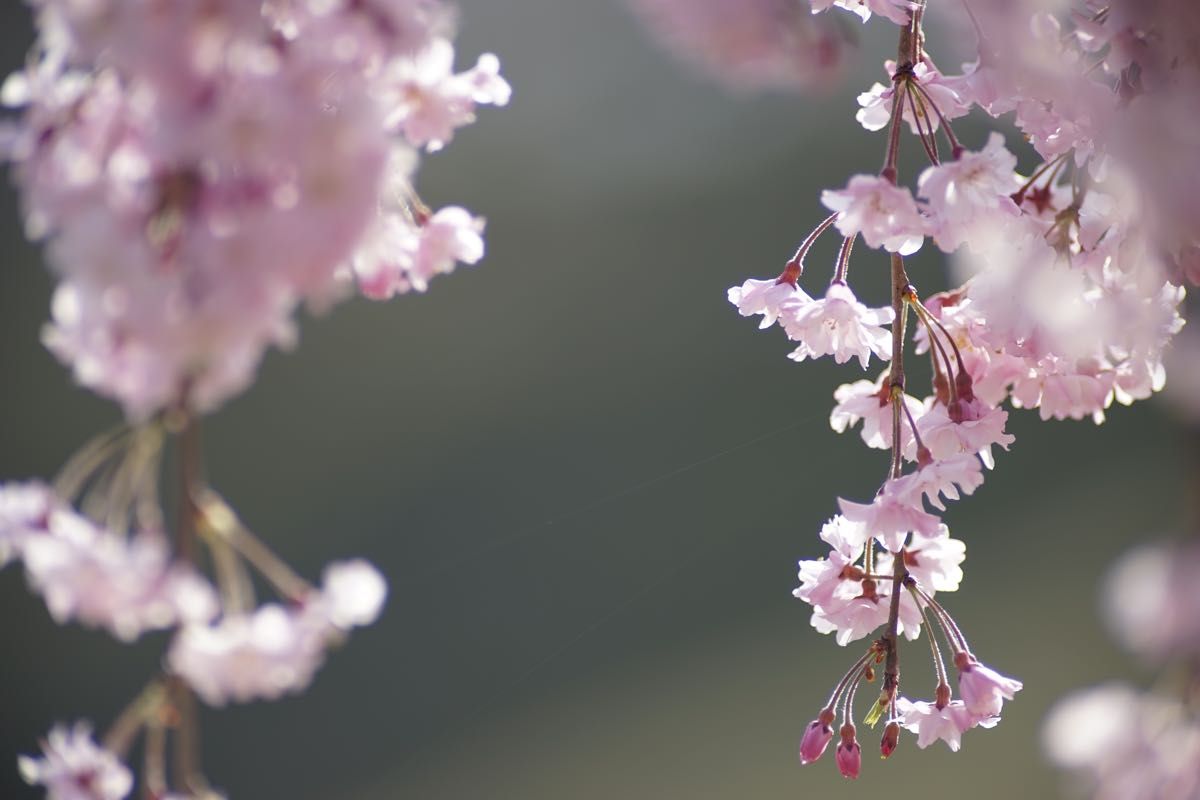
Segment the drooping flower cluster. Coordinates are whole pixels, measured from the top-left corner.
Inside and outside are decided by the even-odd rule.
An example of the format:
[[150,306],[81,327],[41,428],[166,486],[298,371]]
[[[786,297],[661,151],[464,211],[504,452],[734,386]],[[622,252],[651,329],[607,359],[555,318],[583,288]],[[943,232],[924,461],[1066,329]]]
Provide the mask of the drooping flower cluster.
[[[777,279],[751,279],[727,294],[742,316],[761,316],[760,329],[778,325],[795,345],[794,361],[831,355],[838,364],[856,359],[865,370],[873,356],[885,364],[877,378],[848,383],[836,389],[830,423],[840,433],[860,423],[865,444],[892,452],[885,481],[870,502],[839,501],[841,511],[819,534],[832,549],[826,558],[801,561],[797,597],[812,605],[812,625],[844,645],[882,630],[837,685],[801,742],[801,761],[814,761],[832,738],[838,713],[843,717],[837,763],[843,775],[856,777],[860,762],[853,724],[855,688],[885,664],[881,691],[866,720],[889,719],[881,747],[885,758],[896,748],[900,729],[916,732],[920,748],[940,739],[957,751],[966,729],[991,726],[1022,685],[977,662],[961,629],[934,594],[958,589],[965,549],[940,519],[946,503],[978,490],[999,449],[1012,445],[1005,407],[1038,409],[1041,419],[1102,419],[1114,400],[1126,405],[1163,389],[1167,346],[1182,327],[1183,281],[1197,279],[1200,205],[1179,191],[1200,166],[1194,139],[1200,69],[1194,46],[1200,27],[1195,5],[1178,1],[1048,4],[1036,0],[964,2],[949,13],[978,43],[978,58],[953,75],[936,65],[923,34],[926,3],[812,2],[814,15],[832,6],[896,22],[901,36],[897,58],[884,64],[889,80],[860,95],[857,119],[866,130],[887,132],[883,169],[822,192],[821,203],[833,213],[806,237]],[[953,121],[973,111],[1012,118],[1040,159],[1023,172],[998,131],[976,150],[957,138]],[[930,702],[899,696],[899,637],[917,638],[925,624],[937,683]],[[923,296],[911,282],[903,260],[928,240],[953,258],[959,287]],[[815,299],[800,285],[814,240],[833,227],[843,238],[824,297]],[[891,308],[870,308],[858,302],[850,286],[852,254],[859,239],[881,255],[854,258],[856,283],[865,269],[886,275],[892,290]],[[919,140],[929,164],[909,182],[902,180],[899,142],[906,127]],[[917,393],[905,358],[910,317],[915,352],[928,358],[930,381],[924,397]],[[956,699],[948,681],[946,650],[959,675]],[[1144,636],[1162,627],[1129,625]],[[1151,123],[1165,129],[1148,137]]]
[[[150,630],[174,631],[161,670],[96,743],[86,722],[52,729],[39,757],[21,757],[20,774],[54,800],[120,800],[135,790],[157,800],[218,800],[194,757],[198,698],[211,705],[276,698],[306,690],[331,647],[378,618],[387,597],[387,582],[363,559],[331,563],[314,588],[250,530],[204,480],[197,419],[251,383],[266,347],[291,343],[297,306],[326,307],[353,285],[371,299],[424,290],[435,277],[484,257],[483,220],[457,205],[432,211],[411,185],[421,152],[441,151],[482,105],[505,105],[511,93],[494,55],[484,53],[472,68],[455,72],[451,9],[439,0],[183,0],[155,4],[134,0],[31,0],[39,37],[27,66],[0,86],[0,102],[18,113],[0,128],[0,151],[20,190],[28,236],[43,241],[57,284],[44,341],[84,386],[121,404],[129,423],[81,448],[53,482],[0,483],[0,567],[17,561],[56,622],[76,621],[130,642]],[[160,487],[168,438],[175,440],[174,507],[168,515]],[[121,761],[144,734],[145,770],[136,777]],[[279,602],[258,603],[255,574],[278,594]],[[169,781],[165,766],[168,748],[176,748]]]
[[435,0],[375,0],[371,2],[279,0],[263,4],[232,0],[181,0],[149,8],[136,0],[36,1],[40,39],[29,66],[4,82],[0,101],[23,112],[0,140],[21,191],[28,234],[45,242],[58,281],[45,341],[85,386],[120,402],[130,417],[141,419],[185,397],[190,409],[207,412],[250,384],[265,348],[294,340],[292,316],[299,302],[325,306],[356,279],[371,298],[426,288],[430,278],[483,257],[482,220],[455,206],[434,213],[421,202],[411,185],[420,150],[437,151],[486,104],[504,105],[511,94],[494,56],[485,53],[474,67],[456,74],[448,9]]

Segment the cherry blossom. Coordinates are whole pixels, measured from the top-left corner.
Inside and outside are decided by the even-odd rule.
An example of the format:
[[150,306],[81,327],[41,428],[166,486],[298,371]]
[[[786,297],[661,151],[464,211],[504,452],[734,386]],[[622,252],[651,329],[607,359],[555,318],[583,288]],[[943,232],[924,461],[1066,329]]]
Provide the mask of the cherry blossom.
[[1004,146],[1003,135],[993,132],[983,150],[978,152],[965,152],[957,159],[927,168],[918,179],[918,195],[925,200],[929,216],[928,233],[943,251],[950,252],[971,239],[971,229],[983,217],[997,214],[1018,215],[1019,209],[1010,196],[1018,189],[1015,177],[1016,158]]
[[968,713],[982,717],[994,717],[1000,714],[1004,700],[1012,700],[1016,692],[1022,688],[1022,682],[1001,675],[990,668],[980,663],[968,653],[962,652],[955,655],[955,663],[959,670],[959,690]]
[[143,532],[128,539],[97,527],[90,520],[61,507],[50,514],[44,533],[27,536],[20,551],[30,585],[45,598],[48,609],[57,622],[76,620],[90,627],[104,627],[120,639],[130,642],[145,631],[170,627],[185,622],[205,622],[217,613],[216,595],[210,585],[189,567],[172,564],[164,537],[156,532]]
[[994,727],[999,721],[998,717],[980,717],[971,713],[960,700],[952,700],[942,708],[927,701],[913,701],[901,696],[897,701],[898,721],[903,728],[917,734],[917,746],[923,749],[940,740],[945,742],[951,751],[957,752],[960,748],[963,733],[976,726],[987,728]]
[[[950,537],[948,527],[942,524],[934,537],[914,532],[902,555],[908,574],[927,592],[951,592],[957,590],[963,577],[961,565],[965,559],[966,546],[963,541]],[[880,564],[881,569],[892,565],[886,561]]]
[[91,726],[84,722],[76,722],[72,727],[55,726],[42,743],[43,756],[39,757],[23,756],[18,757],[18,766],[22,777],[28,784],[46,787],[48,800],[121,800],[129,795],[133,787],[133,776],[129,769],[113,754],[97,745],[91,736]]
[[868,246],[909,255],[920,249],[925,235],[925,223],[909,190],[895,185],[882,177],[866,175],[854,175],[843,190],[825,190],[821,196],[821,203],[839,215],[834,225],[845,236],[861,235]]
[[[890,403],[891,394],[888,373],[884,372],[874,381],[862,380],[840,386],[835,390],[834,398],[837,402],[830,416],[830,425],[835,432],[842,433],[862,420],[861,438],[869,448],[890,449],[892,445],[892,411]],[[903,393],[903,401],[909,413],[916,417],[922,413],[923,405],[918,399]],[[912,444],[912,432],[910,427],[904,425],[901,429],[903,449],[907,452]]]
[[890,483],[890,491],[916,507],[921,507],[921,496],[939,511],[946,510],[942,499],[959,500],[960,494],[971,495],[984,481],[980,460],[975,455],[965,455],[942,461],[934,461]]
[[[916,92],[912,102],[917,107],[917,116],[913,115],[912,107],[906,99],[901,116],[914,133],[919,133],[919,125],[935,131],[940,125],[939,117],[930,106],[935,104],[944,119],[952,119],[966,115],[970,106],[960,98],[955,88],[956,83],[948,79],[926,62],[920,62],[913,68],[911,82],[918,89],[909,89],[906,94]],[[893,81],[886,86],[876,82],[869,91],[859,95],[858,102],[861,107],[855,118],[867,131],[877,131],[887,126],[890,119],[892,102],[896,91]],[[895,77],[897,66],[894,61],[887,61],[885,66],[890,80]]]
[[761,315],[760,329],[769,328],[785,313],[784,308],[801,308],[812,302],[812,298],[791,282],[780,280],[765,280],[751,279],[739,286],[731,287],[727,293],[728,300],[737,307],[741,316]]
[[871,353],[882,359],[888,358],[890,345],[888,332],[881,327],[889,323],[892,317],[891,309],[871,309],[859,302],[847,285],[833,282],[822,299],[804,303],[794,297],[786,303],[782,322],[789,338],[801,343],[789,357],[797,361],[831,354],[839,365],[856,356],[865,370]]
[[939,532],[940,520],[936,516],[924,510],[920,502],[920,496],[915,497],[896,488],[896,481],[889,481],[870,504],[862,504],[839,498],[839,506],[843,514],[848,520],[861,524],[890,552],[900,552],[909,533],[918,532],[927,536],[934,536]]
[[170,669],[184,678],[204,701],[215,706],[261,699],[271,700],[306,689],[324,658],[326,641],[324,628],[315,620],[300,612],[275,604],[266,604],[250,614],[232,614],[224,617],[215,625],[189,625],[184,627],[172,643],[167,659]]
[[995,465],[991,447],[998,445],[1007,449],[1016,439],[1005,431],[1008,413],[998,408],[991,408],[976,398],[969,401],[958,400],[949,407],[935,402],[917,422],[918,432],[934,459],[944,461],[955,459],[961,456],[977,453],[989,469]]
[[455,129],[475,121],[475,105],[507,105],[511,95],[511,87],[499,74],[499,60],[492,54],[483,54],[474,68],[462,73],[453,73],[454,50],[448,39],[436,38],[423,50],[410,58],[394,59],[383,76],[385,104],[392,109],[384,122],[388,129],[400,129],[412,145],[435,153],[451,141]]
[[171,669],[184,678],[209,705],[265,699],[274,699],[306,689],[324,660],[326,649],[343,633],[355,627],[371,624],[377,618],[386,595],[386,585],[376,569],[363,560],[331,564],[324,572],[322,589],[303,599],[298,606],[287,607],[273,603],[265,604],[250,613],[228,613],[214,625],[192,624],[184,626],[174,640],[167,657]]

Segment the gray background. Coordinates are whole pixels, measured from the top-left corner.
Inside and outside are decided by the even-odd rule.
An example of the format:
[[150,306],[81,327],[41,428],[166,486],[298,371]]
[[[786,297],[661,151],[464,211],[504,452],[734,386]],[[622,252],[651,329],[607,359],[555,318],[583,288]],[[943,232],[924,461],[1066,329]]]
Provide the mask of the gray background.
[[[855,796],[889,785],[921,798],[1050,796],[1061,783],[1039,757],[1037,727],[1051,701],[1069,687],[1136,670],[1095,622],[1096,579],[1128,541],[1179,527],[1186,516],[1183,436],[1154,403],[1115,411],[1104,428],[1013,415],[1017,443],[975,498],[949,511],[951,530],[969,544],[966,583],[948,602],[982,658],[1027,683],[997,730],[969,732],[957,757],[939,745],[920,753],[910,737],[887,764],[875,759],[876,732],[864,732],[865,772],[856,785],[843,782],[830,759],[802,769],[794,752],[800,733],[855,654],[809,628],[807,607],[792,598],[796,559],[821,555],[816,533],[838,494],[865,499],[882,478],[887,457],[827,428],[834,386],[861,377],[857,366],[788,362],[786,340],[738,317],[724,298],[728,285],[777,273],[799,239],[823,216],[818,192],[878,166],[883,140],[853,123],[854,95],[878,77],[892,34],[856,75],[824,97],[736,97],[685,71],[652,44],[620,2],[473,0],[462,4],[461,61],[494,49],[515,89],[513,104],[463,131],[446,153],[427,160],[419,187],[433,205],[457,202],[489,217],[487,261],[436,282],[430,294],[380,305],[356,300],[304,325],[299,351],[268,356],[258,384],[207,423],[209,476],[260,534],[312,578],[331,558],[365,554],[389,575],[392,591],[384,618],[333,656],[304,697],[204,713],[207,773],[234,798],[691,798]],[[132,648],[76,626],[56,627],[12,566],[0,574],[0,797],[35,797],[16,778],[15,754],[32,750],[53,721],[89,717],[103,728],[157,667],[166,636],[148,636]],[[118,417],[111,406],[80,391],[37,342],[51,287],[36,250],[21,240],[14,198],[7,186],[0,197],[0,477],[48,476],[85,440]],[[886,260],[861,248],[850,274],[859,296],[878,303],[886,295]],[[29,35],[25,9],[7,2],[0,13],[4,68],[19,65]],[[927,697],[934,683],[923,642],[906,649],[906,688]],[[915,283],[929,291],[943,284],[940,261],[927,253],[910,268]],[[833,241],[813,258],[805,288],[822,291]],[[982,143],[982,129],[965,127],[966,141]]]

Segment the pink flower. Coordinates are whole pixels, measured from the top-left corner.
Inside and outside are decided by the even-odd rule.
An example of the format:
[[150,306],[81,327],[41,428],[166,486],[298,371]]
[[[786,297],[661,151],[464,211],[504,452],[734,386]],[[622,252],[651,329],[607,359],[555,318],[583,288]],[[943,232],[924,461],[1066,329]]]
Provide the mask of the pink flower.
[[[841,647],[862,638],[884,625],[888,620],[890,600],[890,587],[886,590],[877,589],[870,581],[859,582],[862,594],[849,601],[814,609],[809,622],[821,634],[836,633],[836,641]],[[922,619],[919,607],[906,591],[900,594],[900,605],[898,621],[898,632],[911,640],[919,636]],[[879,554],[878,559],[881,568],[890,568],[887,554]]]
[[52,617],[59,623],[74,619],[90,627],[103,627],[124,641],[132,641],[146,631],[170,627],[185,622],[205,622],[217,613],[216,594],[206,580],[188,566],[172,564],[166,541],[160,533],[146,532],[127,538],[102,529],[65,507],[51,512],[45,533],[27,536],[21,550],[29,584],[44,597]]
[[70,728],[55,725],[42,745],[43,757],[37,758],[23,755],[18,757],[19,772],[27,784],[46,787],[48,800],[123,800],[133,789],[133,774],[113,753],[98,746],[92,738],[90,726],[84,722],[77,722]]
[[[915,579],[920,587],[928,592],[948,592],[957,590],[963,576],[961,565],[965,558],[965,542],[950,537],[948,527],[941,524],[935,536],[927,536],[915,532],[903,553],[904,562],[909,574]],[[880,568],[890,567],[890,564],[881,564]]]
[[935,460],[944,461],[954,459],[960,456],[977,453],[988,468],[995,466],[990,449],[997,444],[1006,449],[1016,439],[1005,431],[1007,412],[997,408],[991,408],[978,399],[969,401],[958,400],[954,410],[960,421],[953,420],[946,406],[936,402],[918,421],[917,426],[923,441]]
[[[890,403],[890,386],[888,373],[884,372],[874,382],[865,380],[839,386],[834,395],[837,404],[831,413],[830,424],[835,432],[842,433],[861,420],[863,424],[861,435],[866,446],[882,449],[890,449],[892,445],[892,407]],[[922,402],[905,393],[902,400],[915,419],[923,412]],[[903,448],[907,451],[912,441],[911,427],[906,424],[901,427]]]
[[736,306],[741,316],[763,315],[759,328],[764,329],[770,327],[783,313],[785,306],[800,308],[812,302],[812,298],[798,287],[788,281],[751,279],[739,286],[731,287],[727,293],[728,301]]
[[968,653],[961,652],[955,655],[955,663],[959,670],[959,691],[966,708],[971,714],[982,717],[994,717],[1000,715],[1004,699],[1012,700],[1016,692],[1022,688],[1021,682],[1001,675],[978,661]]
[[331,563],[324,572],[322,587],[303,599],[297,607],[266,603],[251,613],[228,613],[215,625],[192,624],[184,626],[172,642],[167,659],[170,669],[185,679],[208,704],[217,706],[260,699],[270,700],[305,690],[324,661],[326,649],[352,628],[371,624],[378,616],[386,596],[386,584],[376,568],[363,560]]
[[166,659],[171,671],[183,677],[204,701],[211,705],[221,706],[230,701],[243,702],[260,699],[274,699],[304,690],[323,661],[326,642],[326,631],[300,612],[268,603],[251,614],[229,614],[215,625],[190,625],[183,627],[172,643]]
[[475,264],[484,256],[483,220],[456,206],[441,209],[415,228],[397,214],[382,215],[377,221],[376,226],[352,261],[352,267],[363,294],[372,299],[383,300],[408,291],[425,292],[434,276],[453,272],[457,263]]
[[920,249],[925,235],[925,223],[909,190],[895,185],[880,176],[854,175],[843,190],[824,190],[820,200],[828,209],[839,213],[835,225],[844,236],[860,235],[869,247],[910,255]]
[[810,723],[803,734],[799,748],[799,756],[802,764],[809,764],[819,759],[826,749],[833,736],[831,724],[834,718],[834,713],[828,709],[824,709],[820,714],[818,718]]
[[1031,369],[1015,381],[1012,390],[1012,400],[1015,407],[1037,407],[1041,420],[1070,418],[1079,419],[1091,417],[1098,422],[1104,419],[1104,410],[1111,402],[1116,377],[1112,371],[1105,369],[1094,359],[1067,359],[1049,355],[1038,360]]
[[911,495],[898,494],[893,487],[895,482],[890,480],[870,504],[861,504],[839,498],[839,506],[844,516],[849,520],[863,525],[890,552],[900,552],[909,533],[916,532],[932,537],[938,533],[940,524],[938,517],[925,511],[918,496],[915,503]]
[[914,506],[921,507],[921,496],[941,512],[946,509],[941,497],[951,500],[958,500],[961,494],[971,495],[984,481],[980,459],[974,455],[963,455],[942,461],[934,461],[890,483],[892,492]]
[[855,727],[850,723],[846,723],[840,731],[841,739],[835,753],[835,760],[842,776],[849,779],[855,779],[860,775],[862,758],[861,748],[855,737]]
[[1016,158],[1005,149],[1002,134],[993,132],[983,150],[979,152],[964,152],[960,158],[927,168],[918,180],[918,195],[926,200],[926,208],[929,214],[928,231],[943,252],[951,252],[970,239],[973,231],[983,218],[997,214],[1014,216],[1020,213],[1010,196],[1017,188],[1015,172]]
[[812,605],[816,609],[833,610],[845,605],[862,593],[861,571],[853,566],[861,555],[866,535],[855,531],[851,540],[842,537],[840,529],[857,527],[840,517],[834,517],[824,527],[820,535],[834,546],[827,559],[799,561],[799,574],[800,586],[792,592],[794,596]]
[[453,137],[454,130],[474,121],[476,104],[507,105],[511,95],[511,88],[500,75],[498,58],[491,54],[483,54],[474,68],[463,73],[453,74],[454,48],[448,40],[436,37],[423,52],[411,58],[400,58],[391,62],[384,77],[386,88],[385,101],[392,110],[384,123],[390,129],[400,129],[411,144],[434,152],[443,148]]
[[998,717],[978,717],[970,712],[960,700],[953,700],[939,710],[935,704],[925,701],[912,701],[900,696],[897,701],[898,721],[901,726],[918,735],[918,747],[923,749],[939,740],[945,741],[951,751],[957,752],[961,746],[961,737],[964,732],[977,725],[986,728],[994,727],[999,721]]
[[[969,110],[969,104],[957,94],[955,81],[944,76],[924,61],[914,67],[914,79],[927,93],[945,118],[949,120],[964,116]],[[881,130],[889,124],[896,85],[890,80],[896,70],[896,62],[888,60],[885,64],[889,79],[889,85],[875,83],[869,91],[859,95],[858,102],[861,107],[855,118],[868,131]],[[940,124],[939,116],[929,105],[929,101],[919,94],[914,99],[923,127],[936,131]],[[902,117],[909,125],[914,134],[918,134],[918,119],[914,117],[908,99],[909,89],[905,93]]]
[[884,360],[890,356],[890,332],[882,327],[892,321],[891,309],[871,309],[860,303],[847,285],[833,282],[829,287],[824,298],[806,303],[794,299],[784,306],[785,314],[781,320],[790,339],[801,343],[789,357],[797,361],[831,354],[837,363],[843,363],[856,356],[865,370],[871,353]]

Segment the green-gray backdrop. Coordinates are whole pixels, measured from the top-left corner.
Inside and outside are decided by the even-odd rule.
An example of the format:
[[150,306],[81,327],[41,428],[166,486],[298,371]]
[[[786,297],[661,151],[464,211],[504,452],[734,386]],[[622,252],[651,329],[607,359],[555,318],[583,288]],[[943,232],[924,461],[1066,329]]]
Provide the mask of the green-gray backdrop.
[[[1184,447],[1159,405],[1115,410],[1105,427],[1013,417],[1017,443],[973,500],[952,508],[947,520],[969,549],[963,591],[948,600],[981,656],[1027,684],[994,732],[970,732],[959,755],[905,741],[890,763],[875,759],[875,734],[865,732],[866,767],[857,785],[840,779],[831,759],[802,769],[794,754],[799,735],[853,655],[810,629],[806,607],[791,597],[797,559],[821,554],[816,533],[838,494],[866,498],[878,483],[887,457],[827,428],[833,387],[861,376],[857,365],[791,364],[782,336],[760,334],[724,300],[728,285],[777,273],[797,242],[822,215],[818,191],[878,165],[882,143],[853,123],[854,94],[882,73],[873,55],[848,83],[821,97],[736,97],[685,71],[655,48],[620,1],[463,0],[462,58],[494,49],[516,91],[509,109],[489,110],[443,154],[428,159],[419,186],[434,205],[457,201],[488,217],[487,261],[436,282],[430,293],[384,304],[350,301],[325,318],[305,320],[299,351],[268,356],[258,384],[206,424],[210,476],[255,529],[311,577],[331,558],[365,554],[391,579],[386,615],[334,655],[304,697],[204,713],[206,767],[235,800],[358,798],[776,798],[858,795],[895,784],[922,799],[1056,796],[1061,782],[1039,757],[1038,725],[1050,702],[1070,686],[1136,671],[1095,622],[1096,582],[1108,562],[1137,536],[1176,529],[1184,517]],[[57,627],[13,565],[0,573],[0,797],[35,797],[17,779],[14,760],[56,721],[87,717],[104,726],[157,666],[166,638],[150,635],[131,648],[77,626]],[[0,478],[48,476],[88,437],[117,418],[113,407],[80,391],[37,341],[51,286],[36,249],[22,242],[12,191],[0,195]],[[4,68],[19,65],[29,36],[26,11],[11,1],[0,12]],[[851,277],[866,300],[883,300],[887,262],[863,247]],[[905,677],[909,690],[928,695],[933,678],[917,642]],[[910,270],[923,288],[943,285],[940,261],[930,254]],[[829,249],[811,262],[808,288],[818,293],[827,276]]]

